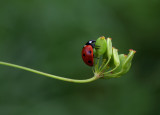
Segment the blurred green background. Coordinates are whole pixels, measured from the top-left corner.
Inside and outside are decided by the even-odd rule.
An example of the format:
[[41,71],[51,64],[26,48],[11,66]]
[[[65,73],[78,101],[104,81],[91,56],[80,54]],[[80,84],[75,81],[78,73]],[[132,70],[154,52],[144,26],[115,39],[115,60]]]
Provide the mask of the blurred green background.
[[84,44],[89,40],[94,40],[101,36],[112,37],[113,46],[119,49],[119,53],[128,53],[128,49],[133,49],[137,51],[133,60],[133,65],[130,71],[125,75],[118,79],[102,80],[98,80],[94,82],[85,84],[79,84],[69,83],[45,77],[21,70],[4,66],[0,66],[0,115],[160,115],[160,109],[160,41],[159,37],[160,29],[160,1],[158,0],[101,0],[0,0],[0,60],[3,61],[21,65],[42,71],[70,78],[81,79],[90,78],[92,75],[92,69],[84,64],[81,58],[81,50]]

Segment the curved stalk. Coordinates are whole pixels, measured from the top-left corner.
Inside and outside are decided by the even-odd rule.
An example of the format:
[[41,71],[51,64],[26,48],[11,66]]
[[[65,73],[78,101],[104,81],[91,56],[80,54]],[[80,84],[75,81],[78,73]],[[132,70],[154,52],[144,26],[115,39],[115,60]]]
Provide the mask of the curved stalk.
[[112,72],[118,68],[120,66],[118,65],[116,66],[114,66],[116,67],[111,70],[104,73],[104,75]]
[[100,71],[102,72],[106,67],[110,61],[111,58],[109,58],[105,65],[104,65]]
[[46,73],[39,71],[29,68],[18,65],[5,62],[0,61],[0,65],[3,65],[16,68],[28,71],[41,75],[48,77],[49,77],[60,80],[69,82],[78,83],[86,83],[94,81],[98,79],[99,78],[95,75],[91,78],[82,80],[74,79],[67,78],[54,75]]

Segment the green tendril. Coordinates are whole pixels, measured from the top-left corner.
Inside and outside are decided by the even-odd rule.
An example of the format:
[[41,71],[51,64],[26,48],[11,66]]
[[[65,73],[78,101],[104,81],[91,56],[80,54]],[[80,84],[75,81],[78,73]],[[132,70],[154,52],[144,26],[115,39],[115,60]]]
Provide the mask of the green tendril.
[[48,77],[60,80],[69,82],[78,83],[86,83],[94,81],[99,78],[95,75],[91,78],[82,80],[72,79],[58,76],[46,73],[39,71],[29,68],[18,65],[5,62],[0,61],[0,65],[3,65],[16,68],[28,71],[34,73]]

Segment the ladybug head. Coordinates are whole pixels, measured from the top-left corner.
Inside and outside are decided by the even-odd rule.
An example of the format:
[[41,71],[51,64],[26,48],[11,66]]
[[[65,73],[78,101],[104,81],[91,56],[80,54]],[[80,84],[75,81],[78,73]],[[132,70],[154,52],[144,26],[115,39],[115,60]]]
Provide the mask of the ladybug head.
[[93,44],[97,41],[93,40],[89,40],[85,45],[91,45],[92,47],[96,46]]

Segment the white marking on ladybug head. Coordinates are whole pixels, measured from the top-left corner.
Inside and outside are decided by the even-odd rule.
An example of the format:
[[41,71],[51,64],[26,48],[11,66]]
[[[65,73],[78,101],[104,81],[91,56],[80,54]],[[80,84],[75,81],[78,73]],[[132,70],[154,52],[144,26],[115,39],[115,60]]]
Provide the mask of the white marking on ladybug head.
[[92,43],[92,41],[89,41],[89,43]]

